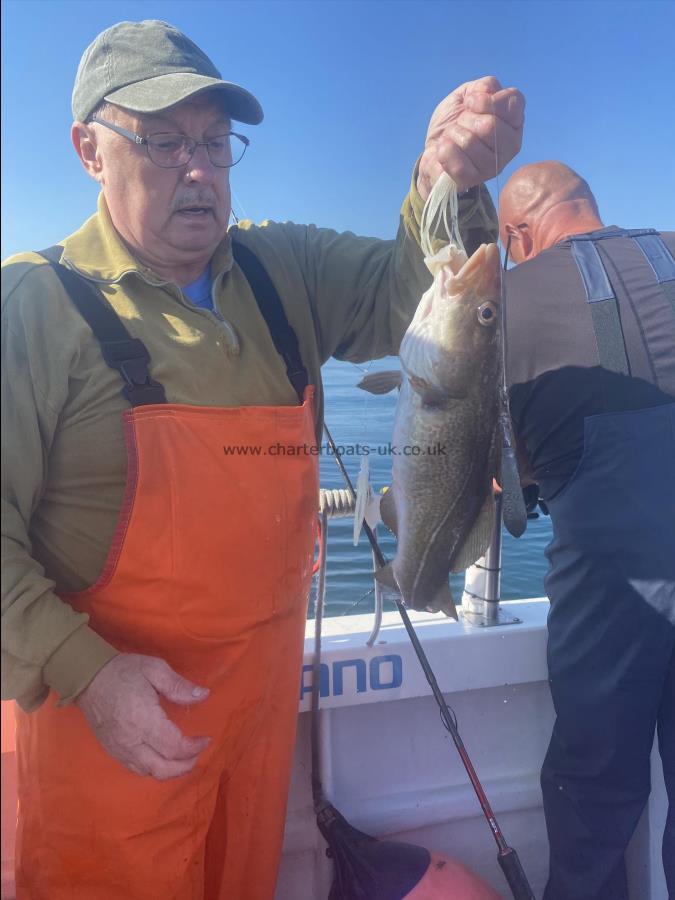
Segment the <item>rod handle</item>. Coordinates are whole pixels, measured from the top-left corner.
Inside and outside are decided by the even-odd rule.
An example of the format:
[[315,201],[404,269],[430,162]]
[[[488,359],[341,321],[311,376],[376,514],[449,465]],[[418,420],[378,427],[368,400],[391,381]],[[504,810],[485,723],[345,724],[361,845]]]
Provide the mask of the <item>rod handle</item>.
[[535,896],[530,886],[517,854],[513,848],[508,847],[498,852],[498,862],[505,876],[511,890],[514,900],[536,900]]

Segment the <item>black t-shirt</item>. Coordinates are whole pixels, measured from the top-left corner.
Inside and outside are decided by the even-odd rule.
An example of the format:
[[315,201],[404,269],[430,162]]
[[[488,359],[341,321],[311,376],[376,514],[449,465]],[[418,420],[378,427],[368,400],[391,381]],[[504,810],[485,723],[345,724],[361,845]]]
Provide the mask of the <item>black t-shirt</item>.
[[[645,408],[675,401],[675,312],[638,245],[629,237],[620,236],[595,242],[616,296],[629,366],[628,376],[600,368],[593,324],[584,285],[571,251],[571,240],[562,241],[530,260],[511,269],[505,275],[506,365],[512,417],[519,442],[524,450],[544,498],[553,496],[573,474],[583,452],[585,418],[600,413]],[[660,234],[671,253],[675,256],[675,232]],[[597,233],[606,235],[617,229],[613,226]]]

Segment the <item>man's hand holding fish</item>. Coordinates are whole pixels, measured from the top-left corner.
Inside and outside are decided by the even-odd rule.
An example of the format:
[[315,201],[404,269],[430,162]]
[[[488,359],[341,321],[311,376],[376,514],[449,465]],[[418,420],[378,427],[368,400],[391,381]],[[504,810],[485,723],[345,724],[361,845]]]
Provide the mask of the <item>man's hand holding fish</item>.
[[449,94],[436,108],[429,123],[424,152],[420,160],[417,187],[422,199],[427,199],[433,185],[444,170],[451,177],[460,193],[495,176],[518,154],[522,141],[525,101],[521,92],[513,87],[503,89],[495,76],[486,76],[463,84]]

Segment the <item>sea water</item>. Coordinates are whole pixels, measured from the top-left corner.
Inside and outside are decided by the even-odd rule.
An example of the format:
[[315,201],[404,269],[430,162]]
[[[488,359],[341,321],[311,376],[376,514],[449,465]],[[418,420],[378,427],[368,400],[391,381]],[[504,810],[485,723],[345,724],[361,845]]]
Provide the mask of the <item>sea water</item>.
[[[371,483],[376,491],[390,483],[392,457],[388,448],[392,433],[397,391],[380,397],[358,390],[356,385],[364,373],[399,368],[398,358],[387,358],[361,365],[331,360],[322,369],[325,392],[325,420],[352,480],[355,485],[366,446]],[[373,610],[373,566],[371,550],[365,534],[361,533],[357,546],[353,546],[353,518],[329,520],[327,561],[326,614],[330,616],[365,613]],[[547,565],[543,551],[551,537],[550,519],[540,514],[538,519],[529,520],[526,533],[516,541],[504,530],[502,552],[501,595],[503,599],[544,597],[543,579]],[[324,442],[320,460],[320,481],[323,488],[343,488],[344,481],[332,454],[327,453]],[[386,558],[392,558],[395,552],[395,540],[381,524],[377,529],[378,539]],[[464,575],[453,575],[451,581],[454,596],[459,602],[463,587]],[[385,609],[396,608],[390,603],[385,603]]]

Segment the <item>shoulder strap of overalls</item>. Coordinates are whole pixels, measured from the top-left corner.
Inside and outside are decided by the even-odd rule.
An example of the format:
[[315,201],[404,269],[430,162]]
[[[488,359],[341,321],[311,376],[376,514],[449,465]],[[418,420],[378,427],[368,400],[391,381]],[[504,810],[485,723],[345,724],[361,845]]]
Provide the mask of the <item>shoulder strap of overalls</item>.
[[629,370],[624,338],[615,294],[591,233],[571,236],[571,251],[583,282],[592,318],[600,366],[605,369],[627,375]]
[[[132,338],[108,301],[89,281],[60,263],[62,248],[56,245],[39,252],[50,264],[70,298],[91,329],[99,343],[106,363],[119,372],[125,382],[123,393],[132,406],[166,402],[164,387],[149,376],[150,357],[146,347],[139,339]],[[261,313],[267,325],[275,347],[284,360],[288,377],[301,403],[309,380],[300,355],[297,337],[289,323],[277,292],[267,272],[251,250],[233,242],[233,254],[249,283]]]
[[283,359],[286,366],[287,375],[301,403],[309,380],[307,371],[303,364],[299,349],[298,339],[288,320],[277,291],[269,275],[254,253],[245,245],[232,241],[233,256],[249,283],[260,311],[266,323],[277,351]]
[[89,326],[100,345],[103,357],[107,365],[119,372],[125,383],[122,393],[133,407],[167,402],[163,386],[151,378],[149,371],[150,356],[143,342],[131,336],[108,301],[101,292],[82,276],[60,263],[62,248],[57,245],[39,252],[49,263],[72,301]]
[[616,297],[604,264],[595,244],[599,241],[619,237],[630,237],[635,241],[650,265],[656,280],[675,311],[675,261],[657,231],[653,229],[632,230],[618,229],[610,232],[575,235],[570,237],[572,253],[583,282],[592,317],[600,365],[605,369],[623,374],[629,374],[628,360]]
[[673,310],[675,314],[675,260],[659,233],[656,229],[628,230],[626,234],[636,242],[653,271],[655,277],[665,295],[672,305]]

